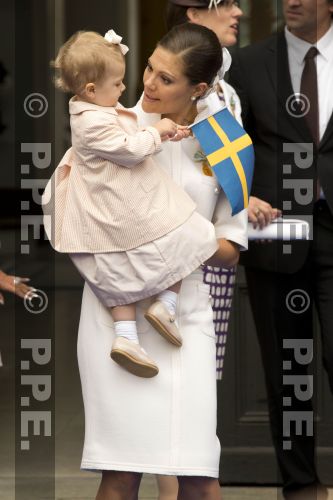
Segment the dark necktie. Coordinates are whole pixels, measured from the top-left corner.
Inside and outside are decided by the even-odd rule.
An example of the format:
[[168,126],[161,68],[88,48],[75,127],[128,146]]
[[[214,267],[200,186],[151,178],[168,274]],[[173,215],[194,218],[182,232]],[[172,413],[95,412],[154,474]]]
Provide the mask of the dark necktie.
[[319,116],[318,95],[317,72],[315,58],[318,53],[317,47],[311,47],[306,54],[304,59],[305,63],[301,79],[301,85],[300,92],[306,96],[309,100],[310,107],[309,110],[305,116],[305,119],[310,130],[315,144],[319,145]]

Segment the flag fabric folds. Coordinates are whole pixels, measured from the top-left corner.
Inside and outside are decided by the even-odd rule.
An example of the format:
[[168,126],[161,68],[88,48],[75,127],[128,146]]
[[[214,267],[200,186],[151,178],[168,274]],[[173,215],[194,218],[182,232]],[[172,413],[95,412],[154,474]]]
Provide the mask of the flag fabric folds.
[[232,115],[226,107],[216,113],[192,125],[191,127],[205,155],[229,201],[232,208],[232,215],[235,215],[248,206],[248,201],[252,182],[254,166],[254,151],[251,139],[239,123]]

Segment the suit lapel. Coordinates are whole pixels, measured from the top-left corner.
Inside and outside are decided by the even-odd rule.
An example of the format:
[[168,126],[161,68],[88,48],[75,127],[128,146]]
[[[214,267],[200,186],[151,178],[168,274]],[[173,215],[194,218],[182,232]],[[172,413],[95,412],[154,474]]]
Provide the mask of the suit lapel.
[[291,112],[287,110],[288,106],[287,103],[291,104],[292,97],[294,93],[290,76],[288,56],[286,40],[283,31],[272,38],[270,43],[267,48],[266,65],[270,78],[276,94],[280,102],[282,111],[279,115],[281,121],[280,126],[286,120],[294,126],[299,141],[300,136],[307,142],[312,142],[311,134],[306,124],[305,120],[301,117],[294,116]]
[[319,147],[321,148],[328,140],[332,138],[333,134],[333,112],[332,114],[329,121],[323,136],[320,142]]

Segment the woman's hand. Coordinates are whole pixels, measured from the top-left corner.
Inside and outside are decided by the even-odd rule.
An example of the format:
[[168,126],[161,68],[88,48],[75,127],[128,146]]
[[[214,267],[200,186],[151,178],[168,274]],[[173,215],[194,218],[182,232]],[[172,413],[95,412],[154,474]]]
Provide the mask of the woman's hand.
[[238,244],[228,240],[224,239],[218,239],[219,248],[218,249],[213,256],[208,259],[204,264],[214,267],[222,267],[229,268],[233,267],[238,263],[239,257],[240,252]]
[[261,230],[266,226],[270,224],[273,220],[282,215],[281,209],[274,208],[267,202],[254,196],[250,196],[248,210],[248,220],[253,224],[254,229],[258,225]]
[[[31,280],[25,277],[20,277],[8,275],[0,270],[0,289],[14,294],[21,298],[25,297],[27,293],[35,291],[33,290],[35,289],[25,284]],[[3,305],[5,301],[4,300],[4,296],[0,291],[0,304]]]

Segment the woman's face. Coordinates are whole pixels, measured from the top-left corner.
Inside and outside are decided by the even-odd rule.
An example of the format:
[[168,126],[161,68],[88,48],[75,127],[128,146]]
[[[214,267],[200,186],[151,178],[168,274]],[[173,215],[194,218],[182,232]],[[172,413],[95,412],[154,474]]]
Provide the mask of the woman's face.
[[197,86],[191,85],[184,73],[183,63],[181,57],[161,47],[157,47],[149,59],[143,76],[144,90],[142,105],[145,112],[169,115],[178,115],[192,105],[191,96],[198,95]]
[[217,7],[217,8],[206,9],[188,8],[187,13],[188,17],[191,22],[204,26],[214,31],[222,45],[228,47],[236,44],[237,40],[239,25],[239,20],[243,13],[239,7],[238,2],[231,1],[227,2],[223,5]]

